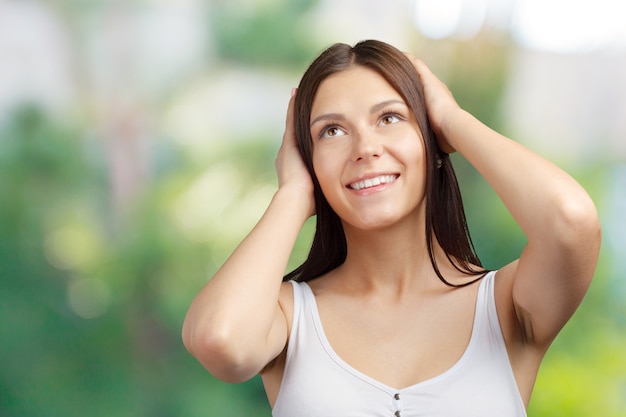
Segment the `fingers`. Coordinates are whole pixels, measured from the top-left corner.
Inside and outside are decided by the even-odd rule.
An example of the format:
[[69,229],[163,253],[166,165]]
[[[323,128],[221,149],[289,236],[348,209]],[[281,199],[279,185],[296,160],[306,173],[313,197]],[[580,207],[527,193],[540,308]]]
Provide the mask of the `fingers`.
[[451,95],[447,87],[430,69],[423,61],[415,56],[408,53],[404,53],[408,57],[416,71],[421,82],[425,89],[439,89],[447,95]]
[[439,148],[445,153],[449,154],[455,152],[455,148],[448,142],[442,132],[451,114],[454,114],[459,107],[449,89],[430,69],[422,60],[410,54],[404,53],[411,62],[416,71],[424,90],[425,102],[430,122],[437,136]]
[[300,199],[304,190],[307,201],[309,201],[309,216],[315,214],[315,202],[313,196],[313,182],[300,153],[296,139],[295,128],[295,98],[297,90],[293,88],[287,111],[286,122],[282,143],[275,160],[275,165],[278,176],[279,187],[292,192],[295,190]]
[[295,105],[297,88],[293,88],[291,91],[291,97],[289,100],[289,105],[287,108],[287,116],[285,120],[285,132],[283,135],[283,146],[288,143],[294,146],[296,142],[295,127],[295,120],[294,116],[295,110]]
[[440,83],[441,82],[425,63],[420,59],[412,55],[407,53],[406,55],[410,60],[416,70],[420,79],[424,84],[429,83],[436,81]]
[[421,59],[418,58],[414,55],[407,52],[404,52],[405,56],[409,59],[420,76],[424,69],[428,70],[428,69]]
[[287,111],[285,131],[285,137],[288,133],[293,134],[294,132],[294,118],[295,98],[297,90],[296,88],[292,88],[291,95]]
[[426,64],[420,59],[416,57],[413,57],[412,62],[417,71],[420,75],[423,74],[428,74],[428,73],[432,74],[432,73]]
[[297,153],[299,154],[295,131],[295,98],[297,89],[292,89],[290,100],[288,106],[285,124],[285,129],[283,135],[282,141],[275,163],[276,167],[280,169],[286,159],[289,159],[291,154]]

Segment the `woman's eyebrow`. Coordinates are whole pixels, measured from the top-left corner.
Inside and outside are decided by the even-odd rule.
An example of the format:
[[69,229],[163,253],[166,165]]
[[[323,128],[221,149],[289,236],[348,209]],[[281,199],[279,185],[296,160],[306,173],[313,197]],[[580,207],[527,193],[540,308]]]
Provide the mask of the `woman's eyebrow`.
[[[405,106],[407,105],[404,101],[396,99],[389,99],[374,105],[369,109],[371,114],[377,113],[386,107],[392,104],[399,104]],[[339,121],[343,121],[346,119],[345,115],[338,113],[329,113],[327,114],[323,114],[316,117],[311,122],[310,126],[312,126],[318,122],[324,120]]]
[[377,113],[386,107],[392,104],[400,104],[406,107],[406,103],[404,101],[396,99],[390,99],[392,100],[387,100],[376,104],[371,107],[370,109],[370,113]]
[[323,114],[319,116],[318,116],[313,120],[312,121],[310,125],[312,126],[316,123],[323,120],[340,121],[341,121],[345,120],[345,116],[343,114],[335,113],[331,113],[327,114]]

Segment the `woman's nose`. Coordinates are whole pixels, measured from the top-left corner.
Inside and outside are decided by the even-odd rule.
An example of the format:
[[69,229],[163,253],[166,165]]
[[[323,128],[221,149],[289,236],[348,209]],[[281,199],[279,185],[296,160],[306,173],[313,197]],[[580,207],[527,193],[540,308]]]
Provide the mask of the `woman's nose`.
[[373,158],[377,158],[381,156],[383,152],[382,144],[373,132],[362,131],[360,132],[353,132],[353,138],[354,142],[353,147],[353,160],[356,162],[364,160],[369,160]]

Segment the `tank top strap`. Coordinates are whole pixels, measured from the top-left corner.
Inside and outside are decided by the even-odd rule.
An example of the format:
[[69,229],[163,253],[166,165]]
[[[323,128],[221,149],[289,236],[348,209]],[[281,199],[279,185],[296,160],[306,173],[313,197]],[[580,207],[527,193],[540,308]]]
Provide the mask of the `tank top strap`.
[[[295,346],[295,341],[297,337],[301,322],[304,308],[304,296],[303,284],[297,282],[291,279],[290,283],[293,289],[293,314],[291,327],[289,333],[288,346]],[[287,365],[294,354],[293,349],[288,348],[286,357]]]
[[490,271],[485,275],[481,281],[477,292],[476,305],[476,320],[480,314],[482,320],[487,319],[487,314],[488,314],[491,301],[493,298],[493,279],[496,271]]

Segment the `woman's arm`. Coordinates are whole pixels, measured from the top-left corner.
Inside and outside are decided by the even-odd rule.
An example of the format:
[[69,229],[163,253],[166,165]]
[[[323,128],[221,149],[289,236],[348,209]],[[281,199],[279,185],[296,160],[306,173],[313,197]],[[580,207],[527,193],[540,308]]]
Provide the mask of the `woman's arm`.
[[287,340],[288,324],[279,300],[282,278],[297,236],[307,218],[314,213],[313,187],[311,179],[300,157],[295,140],[293,116],[293,94],[289,104],[285,133],[276,161],[279,180],[279,187],[265,213],[255,227],[194,299],[187,313],[183,327],[183,340],[186,347],[214,376],[229,382],[240,382],[251,378],[283,350]]
[[475,167],[493,188],[527,237],[528,242],[518,261],[511,265],[513,280],[510,297],[518,324],[524,340],[538,347],[547,347],[577,308],[587,290],[593,276],[598,256],[601,236],[599,219],[594,204],[583,188],[564,171],[517,143],[497,133],[460,108],[448,90],[420,60],[412,59],[424,86],[429,118],[443,150],[448,153],[458,151]]

